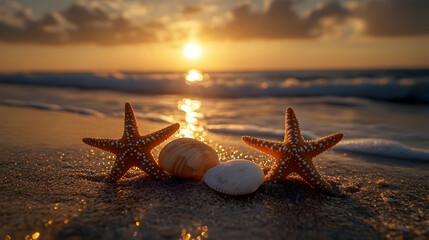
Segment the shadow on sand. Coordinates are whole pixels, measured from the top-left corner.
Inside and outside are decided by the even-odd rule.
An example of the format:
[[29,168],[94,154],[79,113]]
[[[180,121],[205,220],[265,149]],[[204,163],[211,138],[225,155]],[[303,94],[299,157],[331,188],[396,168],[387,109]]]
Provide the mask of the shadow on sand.
[[[71,220],[59,233],[57,237],[63,239],[71,238],[110,239],[129,239],[135,237],[141,239],[186,239],[199,238],[260,239],[268,238],[273,239],[316,239],[358,236],[369,238],[377,238],[377,233],[366,223],[361,220],[372,216],[371,211],[362,206],[352,198],[346,195],[339,197],[327,196],[317,192],[300,179],[292,177],[283,182],[276,184],[264,185],[254,194],[243,196],[231,196],[217,193],[200,181],[176,178],[163,181],[158,181],[145,176],[134,176],[130,179],[122,181],[116,184],[102,184],[98,191],[98,197],[90,200],[87,207],[82,211],[80,215]],[[103,181],[104,176],[80,176],[90,181],[98,184]]]

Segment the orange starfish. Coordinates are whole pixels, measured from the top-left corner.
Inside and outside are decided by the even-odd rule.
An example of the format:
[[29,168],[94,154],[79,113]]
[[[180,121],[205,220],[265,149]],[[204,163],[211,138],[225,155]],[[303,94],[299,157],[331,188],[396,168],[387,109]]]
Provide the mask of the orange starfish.
[[180,125],[176,123],[153,133],[143,136],[140,135],[133,109],[129,103],[125,103],[125,109],[124,132],[121,139],[110,139],[88,138],[83,138],[82,141],[89,145],[112,153],[116,155],[116,160],[114,165],[108,178],[108,182],[117,182],[130,168],[134,166],[139,168],[145,172],[150,176],[159,179],[164,179],[170,177],[158,164],[154,159],[151,153],[151,150],[169,137],[179,129]]
[[315,188],[324,191],[328,192],[332,190],[331,185],[324,180],[313,164],[312,159],[313,158],[338,143],[343,137],[343,133],[337,133],[320,139],[309,141],[305,141],[302,137],[298,121],[292,108],[288,108],[286,113],[285,130],[285,138],[283,142],[278,142],[246,136],[242,137],[243,141],[250,146],[270,155],[275,158],[275,163],[265,178],[266,182],[275,182],[282,180],[288,175],[293,172],[297,173],[300,176],[307,182]]

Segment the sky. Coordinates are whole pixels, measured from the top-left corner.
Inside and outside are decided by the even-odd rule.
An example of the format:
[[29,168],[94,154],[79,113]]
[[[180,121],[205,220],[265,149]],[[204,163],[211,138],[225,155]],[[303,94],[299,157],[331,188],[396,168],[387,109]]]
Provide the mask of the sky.
[[[312,69],[363,69],[386,68],[429,68],[429,0],[250,0],[246,1],[212,0],[191,1],[135,0],[0,0],[0,72],[43,71],[183,71],[193,68],[210,71],[281,70]],[[187,57],[182,50],[189,42],[201,47],[201,56],[194,58]]]

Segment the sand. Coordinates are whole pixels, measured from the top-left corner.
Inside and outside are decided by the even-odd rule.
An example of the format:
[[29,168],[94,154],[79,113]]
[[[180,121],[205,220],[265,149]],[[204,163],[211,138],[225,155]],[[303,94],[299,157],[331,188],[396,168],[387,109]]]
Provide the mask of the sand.
[[[0,238],[11,239],[33,238],[46,239],[297,239],[429,239],[428,223],[429,173],[429,164],[357,154],[349,154],[330,150],[314,160],[321,172],[336,189],[335,196],[328,196],[317,192],[296,176],[278,184],[263,185],[255,194],[237,197],[216,193],[201,181],[186,179],[175,179],[160,181],[149,178],[140,170],[132,169],[119,184],[107,184],[102,181],[113,164],[112,155],[98,150],[94,150],[80,142],[81,137],[119,137],[122,133],[122,118],[104,118],[21,108],[0,107],[0,200]],[[234,157],[253,159],[267,170],[273,160],[243,145],[238,136],[230,136],[207,133],[206,138],[219,153],[222,160]],[[144,134],[167,125],[139,120],[140,131]],[[162,145],[153,152],[156,157]]]

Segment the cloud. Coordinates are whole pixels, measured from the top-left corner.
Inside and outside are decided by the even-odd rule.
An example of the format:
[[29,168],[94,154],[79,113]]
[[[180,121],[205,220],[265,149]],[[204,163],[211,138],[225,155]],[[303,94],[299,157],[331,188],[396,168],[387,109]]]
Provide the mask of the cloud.
[[370,36],[383,37],[410,36],[429,34],[429,0],[372,0],[370,1],[366,1],[362,3],[355,9],[354,14],[356,18],[363,21],[365,25],[364,31],[363,33]]
[[197,14],[202,12],[203,10],[204,9],[200,6],[194,5],[184,5],[181,10],[181,14],[185,16],[189,16]]
[[11,0],[6,0],[5,3],[6,1],[6,5],[12,8],[17,9],[21,9],[22,7],[22,6],[19,2]]
[[[230,9],[218,6],[184,5],[180,8],[174,7],[174,9],[162,10],[136,2],[103,1],[90,3],[82,1],[71,5],[63,10],[49,12],[39,18],[34,17],[31,10],[12,0],[7,0],[6,5],[0,7],[0,41],[10,43],[59,45],[64,44],[81,44],[114,45],[135,44],[164,41],[174,42],[195,36],[195,30],[201,27],[200,39],[221,40],[225,39],[236,40],[267,39],[317,39],[328,36],[354,36],[358,33],[373,37],[391,37],[429,35],[429,0],[369,0],[341,2],[337,0],[328,0],[302,12],[298,11],[296,5],[300,0],[266,0],[263,10],[256,11],[249,2],[242,3]],[[185,21],[181,17],[194,16],[199,13],[197,20]],[[217,25],[208,26],[208,20],[219,20]],[[354,27],[356,22],[363,22],[363,28]],[[226,19],[222,18],[228,11],[230,18]],[[139,24],[136,19],[146,22]],[[157,15],[161,12],[166,15]]]
[[[374,37],[391,37],[425,35],[429,34],[429,0],[368,0],[356,2],[349,1],[345,7],[337,1],[326,1],[313,8],[308,10],[307,14],[303,15],[296,10],[294,5],[298,1],[290,0],[274,0],[266,5],[263,12],[255,12],[249,3],[245,3],[237,6],[230,11],[231,19],[222,25],[213,26],[211,27],[206,25],[202,28],[201,35],[209,39],[215,40],[224,39],[237,40],[260,39],[311,39],[318,38],[337,32],[341,31],[342,27],[349,26],[353,26],[356,22],[349,20],[358,20],[363,23],[364,28],[361,34]],[[360,28],[354,28],[356,32]]]
[[72,4],[62,12],[53,12],[45,14],[41,19],[35,20],[30,14],[20,11],[0,19],[0,41],[16,43],[47,44],[87,44],[110,45],[133,44],[158,41],[155,34],[151,29],[138,26],[132,21],[120,15],[111,14],[101,7],[95,7],[91,8],[81,3]]
[[349,11],[336,1],[331,1],[321,4],[316,8],[311,10],[307,16],[300,16],[294,8],[294,1],[282,1],[278,0],[272,2],[265,12],[253,12],[249,4],[245,3],[234,8],[231,12],[232,20],[221,26],[211,27],[207,27],[202,30],[202,34],[207,37],[213,39],[282,39],[315,38],[322,35],[325,27],[322,23],[322,20],[329,19],[334,22],[342,22],[350,15]]

